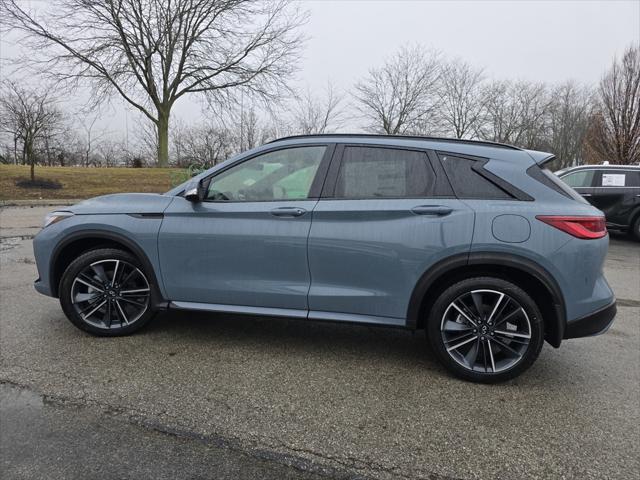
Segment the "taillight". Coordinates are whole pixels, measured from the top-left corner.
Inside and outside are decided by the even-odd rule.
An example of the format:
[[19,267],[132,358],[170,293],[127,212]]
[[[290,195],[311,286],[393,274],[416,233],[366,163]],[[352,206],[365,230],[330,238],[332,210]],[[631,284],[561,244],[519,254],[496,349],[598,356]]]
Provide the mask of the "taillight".
[[604,216],[554,216],[538,215],[537,219],[569,234],[580,239],[597,239],[606,236],[607,232]]

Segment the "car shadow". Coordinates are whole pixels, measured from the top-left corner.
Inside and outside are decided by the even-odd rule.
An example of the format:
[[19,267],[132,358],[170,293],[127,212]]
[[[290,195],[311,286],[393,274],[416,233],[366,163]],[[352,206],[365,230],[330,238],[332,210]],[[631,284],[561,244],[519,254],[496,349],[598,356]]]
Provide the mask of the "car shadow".
[[626,233],[615,231],[609,231],[610,241],[614,244],[625,244],[631,246],[636,246],[640,247],[640,242],[636,240],[630,235]]
[[162,311],[140,334],[175,338],[176,345],[183,344],[191,345],[198,344],[221,345],[260,351],[266,353],[286,351],[287,355],[305,358],[311,355],[330,355],[336,357],[362,358],[371,360],[384,358],[403,365],[444,372],[436,360],[421,330],[414,332],[399,328],[276,317],[267,317],[183,311]]

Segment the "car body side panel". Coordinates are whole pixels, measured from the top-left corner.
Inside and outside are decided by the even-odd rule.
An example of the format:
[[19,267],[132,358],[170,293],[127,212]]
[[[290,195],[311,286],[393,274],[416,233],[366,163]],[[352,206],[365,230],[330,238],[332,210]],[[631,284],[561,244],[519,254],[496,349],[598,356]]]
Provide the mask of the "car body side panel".
[[39,232],[33,240],[34,252],[40,278],[38,287],[40,292],[51,296],[58,286],[53,284],[54,280],[52,276],[55,257],[64,246],[77,239],[84,238],[102,238],[106,240],[113,240],[122,239],[135,247],[139,252],[143,252],[154,271],[160,293],[166,299],[166,293],[162,280],[158,255],[157,239],[162,219],[161,215],[140,217],[128,214],[88,214],[84,215],[75,215],[47,227]]
[[[309,263],[311,274],[311,287],[309,293],[309,308],[311,312],[329,312],[401,319],[404,325],[412,291],[420,278],[433,264],[446,257],[468,252],[473,232],[474,213],[462,202],[456,199],[434,198],[428,199],[320,200],[314,211],[309,239]],[[453,211],[445,216],[417,215],[411,211],[413,207],[428,204],[450,207]],[[399,322],[390,320],[391,325]]]
[[[567,321],[571,321],[609,304],[614,297],[603,275],[603,266],[608,246],[608,236],[593,240],[582,240],[571,236],[536,219],[536,215],[599,215],[598,211],[591,206],[568,200],[564,205],[557,203],[537,202],[535,210],[526,202],[511,202],[467,200],[466,202],[476,211],[476,225],[471,253],[480,252],[503,253],[527,258],[544,268],[555,279],[563,294]],[[494,226],[497,220],[504,218],[509,215],[515,219],[525,219],[530,226],[530,232],[527,238],[516,242],[506,241],[496,237]],[[522,229],[520,221],[514,221],[513,229]],[[508,224],[502,226],[502,230],[508,230]]]

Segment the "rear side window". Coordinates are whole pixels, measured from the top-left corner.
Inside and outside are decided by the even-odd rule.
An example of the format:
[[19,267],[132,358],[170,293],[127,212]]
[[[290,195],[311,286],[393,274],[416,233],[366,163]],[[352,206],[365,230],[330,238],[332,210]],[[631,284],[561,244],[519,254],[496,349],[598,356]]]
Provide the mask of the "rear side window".
[[512,199],[512,196],[487,178],[476,171],[474,167],[478,162],[477,160],[469,159],[448,154],[438,153],[439,157],[456,195],[458,198],[477,199]]
[[640,171],[631,171],[627,173],[627,186],[632,187],[640,187]]
[[429,196],[433,189],[435,175],[428,161],[426,153],[422,152],[388,148],[366,147],[357,147],[345,147],[339,171],[337,176],[334,196],[338,198],[362,199],[367,198],[409,198]]
[[595,174],[595,170],[581,170],[571,173],[570,173],[561,177],[564,182],[568,185],[573,188],[588,188],[593,186],[594,178]]

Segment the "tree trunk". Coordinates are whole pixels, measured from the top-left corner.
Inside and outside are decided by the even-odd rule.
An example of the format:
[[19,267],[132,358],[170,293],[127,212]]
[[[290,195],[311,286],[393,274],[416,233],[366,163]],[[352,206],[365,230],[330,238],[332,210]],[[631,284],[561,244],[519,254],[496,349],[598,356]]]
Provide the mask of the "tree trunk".
[[158,158],[157,167],[167,167],[169,158],[169,113],[158,111],[157,136]]
[[27,161],[29,162],[30,166],[30,176],[32,183],[35,179],[35,160],[32,149],[31,145],[29,143],[25,142],[25,146]]

